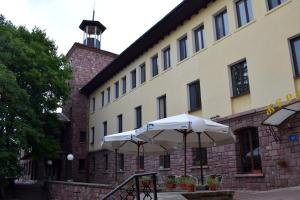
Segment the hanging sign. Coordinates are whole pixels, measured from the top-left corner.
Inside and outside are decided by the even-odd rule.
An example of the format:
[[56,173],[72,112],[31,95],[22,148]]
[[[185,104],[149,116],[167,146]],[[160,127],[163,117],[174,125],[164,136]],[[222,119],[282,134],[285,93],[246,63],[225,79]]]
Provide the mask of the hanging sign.
[[290,142],[294,142],[298,141],[298,135],[295,133],[293,133],[289,135],[288,139]]

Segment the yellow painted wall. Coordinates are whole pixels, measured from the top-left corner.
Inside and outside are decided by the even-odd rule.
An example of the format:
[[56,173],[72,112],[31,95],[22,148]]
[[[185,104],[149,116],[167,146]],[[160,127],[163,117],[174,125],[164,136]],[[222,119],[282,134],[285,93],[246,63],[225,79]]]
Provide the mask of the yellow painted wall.
[[[135,107],[142,105],[142,118],[143,124],[149,121],[157,119],[157,97],[166,94],[167,100],[167,115],[170,116],[188,112],[187,84],[195,80],[200,79],[202,110],[190,113],[198,116],[211,117],[218,115],[222,117],[256,108],[262,107],[274,102],[279,97],[284,98],[286,94],[290,93],[295,96],[296,85],[300,89],[300,82],[294,80],[293,70],[288,39],[300,33],[300,0],[290,0],[274,9],[268,12],[265,0],[252,0],[254,21],[239,29],[237,27],[233,0],[219,0],[214,2],[187,21],[129,65],[126,69],[117,74],[90,95],[90,99],[96,96],[96,112],[90,114],[89,127],[95,127],[96,136],[94,145],[90,145],[89,150],[93,151],[99,149],[103,132],[102,121],[108,121],[108,134],[116,133],[117,116],[123,113],[123,130],[130,130],[134,128],[135,117],[134,112]],[[250,94],[241,97],[231,98],[231,86],[229,72],[229,65],[245,58],[247,60],[250,89]],[[230,34],[219,41],[215,41],[213,19],[213,15],[224,7],[227,7]],[[205,42],[206,48],[197,53],[193,51],[192,29],[202,23],[205,27]],[[177,40],[186,33],[188,37],[188,59],[178,63],[177,52]],[[119,80],[120,94],[121,96],[121,78],[127,75],[127,93],[114,101],[114,82]],[[171,48],[171,69],[162,72],[162,51],[168,44]],[[151,79],[150,58],[158,52],[159,75]],[[111,103],[101,108],[101,92],[111,86]],[[130,92],[130,71],[137,67],[137,79],[138,87]],[[138,66],[146,62],[146,83],[139,85],[139,71]]]

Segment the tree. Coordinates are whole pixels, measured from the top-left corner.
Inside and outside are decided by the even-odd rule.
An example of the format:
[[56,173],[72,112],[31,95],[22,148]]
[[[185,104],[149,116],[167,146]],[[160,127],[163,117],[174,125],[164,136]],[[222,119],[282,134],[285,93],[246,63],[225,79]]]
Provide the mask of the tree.
[[26,152],[30,156],[34,158],[43,158],[46,154],[48,159],[54,158],[57,154],[59,147],[55,139],[57,135],[61,133],[62,125],[58,119],[56,113],[57,108],[61,107],[63,103],[68,97],[69,91],[68,81],[71,77],[71,68],[63,55],[57,56],[57,49],[54,42],[47,37],[45,32],[36,27],[32,31],[28,31],[24,26],[17,27],[0,15],[0,118],[0,178],[13,177],[18,176],[18,160],[21,150]]

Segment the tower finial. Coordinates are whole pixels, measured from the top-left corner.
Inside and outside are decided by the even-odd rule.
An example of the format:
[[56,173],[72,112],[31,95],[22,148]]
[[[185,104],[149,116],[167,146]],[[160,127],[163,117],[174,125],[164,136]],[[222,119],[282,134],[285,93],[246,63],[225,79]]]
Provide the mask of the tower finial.
[[95,13],[95,0],[94,1],[93,10],[93,14],[92,21],[94,21]]

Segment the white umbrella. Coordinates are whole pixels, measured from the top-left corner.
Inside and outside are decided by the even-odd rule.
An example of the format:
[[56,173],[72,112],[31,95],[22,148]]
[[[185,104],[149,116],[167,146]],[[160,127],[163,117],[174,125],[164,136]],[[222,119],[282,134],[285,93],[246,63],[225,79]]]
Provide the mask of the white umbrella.
[[[158,144],[166,142],[179,145],[184,145],[185,156],[184,165],[184,174],[186,177],[186,146],[187,144],[192,147],[210,147],[218,145],[223,145],[233,143],[235,139],[234,135],[230,131],[228,126],[217,123],[210,120],[186,114],[178,115],[162,119],[150,122],[142,128],[138,130],[136,134],[138,138]],[[202,163],[201,165],[201,178],[203,182]]]
[[[166,142],[159,144],[150,143],[143,140],[135,136],[136,132],[135,130],[131,130],[131,131],[124,132],[115,134],[113,134],[103,137],[102,143],[101,144],[101,148],[104,149],[114,150],[116,154],[116,156],[119,150],[119,152],[130,153],[137,153],[139,159],[140,151],[141,150],[145,153],[152,153],[167,152],[170,150],[174,149],[174,145],[169,144],[171,143]],[[138,170],[140,166],[140,162],[138,158]],[[114,170],[117,170],[117,161],[116,162],[116,169]],[[117,156],[116,157],[116,161],[117,160]],[[117,174],[116,172],[116,176],[117,178]]]

